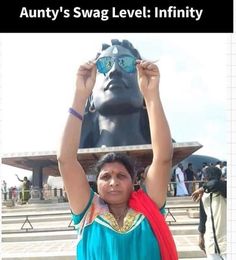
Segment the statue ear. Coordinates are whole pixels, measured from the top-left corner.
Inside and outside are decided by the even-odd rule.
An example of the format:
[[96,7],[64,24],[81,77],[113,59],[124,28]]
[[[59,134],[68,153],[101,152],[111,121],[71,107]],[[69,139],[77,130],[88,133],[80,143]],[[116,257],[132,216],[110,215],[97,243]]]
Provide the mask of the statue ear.
[[89,112],[94,113],[96,110],[93,100],[92,95],[89,97],[89,104],[90,102],[89,107]]

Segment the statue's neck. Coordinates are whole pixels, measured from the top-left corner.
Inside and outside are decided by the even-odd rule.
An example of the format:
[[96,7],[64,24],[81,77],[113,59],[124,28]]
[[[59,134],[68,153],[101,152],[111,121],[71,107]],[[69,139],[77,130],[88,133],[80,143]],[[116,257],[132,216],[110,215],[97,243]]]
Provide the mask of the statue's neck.
[[107,146],[111,146],[130,145],[145,144],[146,142],[142,134],[140,124],[140,113],[133,113],[126,115],[112,115],[108,116],[108,115],[104,116],[100,115],[99,117],[99,121],[100,137],[98,141],[97,146],[101,146],[103,145]]

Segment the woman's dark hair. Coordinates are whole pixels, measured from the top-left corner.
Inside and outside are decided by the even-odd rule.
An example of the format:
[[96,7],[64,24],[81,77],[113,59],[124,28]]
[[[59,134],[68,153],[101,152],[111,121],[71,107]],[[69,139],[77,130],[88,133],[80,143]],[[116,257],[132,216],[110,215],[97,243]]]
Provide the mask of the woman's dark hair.
[[112,152],[107,154],[106,154],[99,159],[94,168],[94,173],[98,176],[104,164],[109,163],[118,162],[122,164],[126,168],[130,175],[132,180],[134,180],[135,175],[134,172],[134,163],[132,159],[130,157],[123,153],[116,153]]
[[205,171],[205,175],[207,179],[207,180],[211,181],[209,180],[220,180],[222,174],[221,170],[217,167],[213,166],[208,166],[210,167],[207,167]]

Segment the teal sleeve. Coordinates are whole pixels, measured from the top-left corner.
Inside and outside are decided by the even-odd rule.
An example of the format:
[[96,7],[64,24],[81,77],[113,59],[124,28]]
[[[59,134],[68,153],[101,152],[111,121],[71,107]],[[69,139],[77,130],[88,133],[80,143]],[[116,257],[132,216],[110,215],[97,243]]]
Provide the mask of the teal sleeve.
[[94,196],[94,192],[91,188],[90,193],[90,198],[88,203],[86,207],[83,211],[83,212],[79,214],[75,214],[71,211],[72,216],[72,220],[75,225],[79,224],[86,212],[90,206],[92,202]]

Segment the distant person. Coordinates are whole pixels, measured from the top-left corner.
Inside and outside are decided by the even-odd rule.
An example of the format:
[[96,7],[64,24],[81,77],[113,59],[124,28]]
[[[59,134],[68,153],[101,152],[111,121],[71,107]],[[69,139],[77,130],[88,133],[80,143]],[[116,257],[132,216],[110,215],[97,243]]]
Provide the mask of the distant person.
[[149,166],[149,164],[147,167],[143,168],[140,169],[137,174],[138,180],[138,182],[139,188],[144,189],[142,190],[146,191],[145,180],[148,172]]
[[176,171],[175,173],[176,169],[176,168],[172,170],[171,179],[171,188],[173,191],[173,195],[175,198],[176,194],[176,188],[177,190],[176,185],[177,187],[176,182]]
[[16,175],[17,179],[21,182],[22,182],[21,197],[22,204],[23,204],[27,203],[30,197],[31,182],[30,181],[26,176],[23,179],[23,180],[19,178],[17,174]]
[[7,184],[5,180],[3,180],[2,183],[1,189],[3,197],[3,200],[6,201],[7,199]]
[[206,253],[208,260],[226,260],[227,232],[226,226],[227,224],[227,219],[226,215],[227,211],[226,197],[227,193],[226,188],[227,187],[226,182],[221,180],[221,170],[217,167],[211,166],[206,169],[206,182],[197,190],[193,192],[192,197],[194,201],[200,201],[200,221],[198,229],[200,233],[199,238],[199,245],[202,250]]
[[205,173],[207,168],[209,167],[207,163],[205,162],[203,162],[201,170],[202,174],[201,175],[201,180],[204,181],[205,179],[205,177],[206,173]]
[[143,167],[139,168],[136,172],[136,177],[134,183],[134,190],[136,191],[140,189],[141,188],[141,184],[143,176],[143,174],[145,169],[146,168]]
[[192,165],[192,163],[188,163],[188,165],[184,172],[185,172],[186,179],[187,183],[186,181],[186,187],[188,191],[189,194],[192,194],[193,190],[193,189],[194,173]]
[[200,181],[202,177],[202,172],[200,168],[198,168],[195,174],[195,179]]
[[217,161],[215,165],[217,167],[220,169],[221,169],[222,163],[221,161]]
[[175,171],[176,177],[176,196],[187,196],[189,195],[185,184],[185,175],[183,170],[183,166],[182,163],[179,163],[178,166]]
[[12,187],[11,186],[12,199],[14,202],[14,206],[18,200],[18,191],[16,186]]

